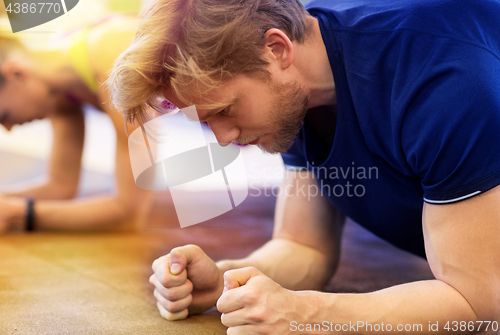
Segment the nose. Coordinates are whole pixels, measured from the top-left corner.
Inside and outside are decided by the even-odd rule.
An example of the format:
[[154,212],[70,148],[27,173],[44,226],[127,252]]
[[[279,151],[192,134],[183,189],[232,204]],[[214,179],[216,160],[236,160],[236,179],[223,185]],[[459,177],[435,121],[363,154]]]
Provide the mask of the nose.
[[2,124],[5,129],[10,132],[13,127],[13,125],[11,124]]
[[220,146],[226,146],[230,144],[230,143],[238,138],[240,134],[240,130],[233,124],[232,124],[227,120],[208,120],[207,122],[210,128],[214,134]]

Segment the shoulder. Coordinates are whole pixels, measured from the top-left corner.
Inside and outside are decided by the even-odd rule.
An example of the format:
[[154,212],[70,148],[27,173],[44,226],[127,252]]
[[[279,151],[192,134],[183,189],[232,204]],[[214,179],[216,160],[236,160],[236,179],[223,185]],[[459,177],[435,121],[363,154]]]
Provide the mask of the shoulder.
[[98,78],[97,79],[101,82],[105,81],[109,72],[112,68],[115,60],[129,45],[136,33],[137,29],[136,21],[127,17],[115,17],[97,25],[89,29],[87,43],[90,61],[92,67]]
[[405,1],[395,0],[338,0],[334,1],[324,0],[312,0],[305,7],[314,15],[324,16],[324,20],[328,20],[333,29],[358,33],[375,33],[411,31],[465,41],[498,47],[498,32],[500,25],[498,18],[500,14],[500,0],[409,0]]

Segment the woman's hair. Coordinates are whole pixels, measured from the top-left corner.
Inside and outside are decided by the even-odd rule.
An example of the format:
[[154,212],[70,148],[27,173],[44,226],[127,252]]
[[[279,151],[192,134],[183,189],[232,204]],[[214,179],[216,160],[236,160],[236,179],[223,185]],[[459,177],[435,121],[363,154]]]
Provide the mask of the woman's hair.
[[303,42],[309,30],[306,23],[307,13],[299,0],[151,0],[142,8],[140,27],[130,46],[116,61],[107,83],[110,88],[112,101],[116,108],[122,111],[127,121],[132,123],[137,119],[141,122],[147,121],[145,108],[149,106],[159,111],[158,101],[163,89],[171,87],[185,104],[189,104],[226,80],[243,73],[269,75],[265,68],[266,62],[262,57],[262,47],[265,43],[264,34],[268,29],[277,28],[283,31],[292,41]]

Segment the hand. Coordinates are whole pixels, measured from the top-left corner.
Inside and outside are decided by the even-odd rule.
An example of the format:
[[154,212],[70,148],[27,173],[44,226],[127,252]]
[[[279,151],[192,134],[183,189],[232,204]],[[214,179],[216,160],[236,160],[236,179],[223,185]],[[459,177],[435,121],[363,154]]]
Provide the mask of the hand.
[[290,334],[290,322],[302,320],[305,316],[303,310],[305,306],[299,301],[299,297],[295,292],[285,289],[253,267],[248,267],[224,272],[224,291],[217,303],[218,310],[222,313],[221,320],[223,324],[229,328],[227,332],[228,335],[251,334]]
[[154,261],[153,268],[154,273],[149,280],[155,287],[154,295],[158,301],[157,306],[162,316],[168,320],[177,320],[186,318],[190,314],[199,314],[213,307],[222,293],[223,287],[223,277],[221,272],[217,266],[198,246],[192,245],[188,245],[172,249],[171,253],[161,257]]
[[0,233],[3,233],[9,230],[24,230],[24,217],[26,209],[26,201],[22,198],[12,197],[0,195]]

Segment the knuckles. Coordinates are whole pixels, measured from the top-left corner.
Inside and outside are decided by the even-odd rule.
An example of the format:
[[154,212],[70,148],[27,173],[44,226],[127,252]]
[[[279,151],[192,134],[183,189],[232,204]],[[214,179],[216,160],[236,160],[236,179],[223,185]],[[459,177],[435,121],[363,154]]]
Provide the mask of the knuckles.
[[244,305],[253,305],[257,303],[258,299],[258,295],[256,291],[252,289],[247,289],[242,293],[240,298]]
[[267,314],[268,314],[265,308],[264,308],[258,307],[260,308],[255,308],[255,309],[249,312],[247,317],[251,322],[256,323],[261,323],[265,321],[266,319]]
[[185,247],[193,249],[193,251],[200,252],[203,250],[197,245],[193,244],[189,244],[185,246]]
[[227,318],[228,318],[227,314],[223,313],[221,315],[221,322],[224,326],[229,327]]
[[152,270],[155,271],[159,268],[162,267],[164,268],[165,267],[169,264],[170,258],[170,254],[168,254],[160,257],[153,261],[152,266]]
[[172,301],[165,297],[157,290],[155,290],[154,295],[157,300],[158,304],[160,304],[164,309],[170,313],[176,313],[180,312],[185,309],[191,304],[192,300],[192,296],[190,293],[188,296],[181,299],[180,300]]
[[175,313],[180,312],[185,309],[191,304],[192,300],[192,296],[190,294],[189,296],[185,298],[188,300],[183,299],[178,301],[170,301],[166,300],[166,306],[164,306],[165,309],[170,312]]
[[[177,290],[166,288],[163,292],[163,294],[162,294],[164,298],[170,301],[176,301],[185,298],[187,295],[182,296],[182,293]],[[189,286],[188,287],[187,291],[189,295],[193,290],[193,286],[191,282],[187,281],[185,285]]]
[[167,311],[162,311],[160,312],[162,317],[169,321],[173,321],[177,320],[176,316],[171,313]]
[[179,247],[176,247],[171,250],[170,255],[174,257],[176,257],[180,255],[187,249],[191,249],[190,251],[195,254],[199,253],[203,253],[202,249],[198,246],[193,244],[190,244]]
[[160,282],[163,287],[167,288],[171,286],[171,281],[169,277],[164,275],[164,276],[161,277]]
[[168,271],[168,272],[164,273],[161,275],[159,281],[163,287],[167,288],[179,286],[185,283],[187,279],[187,274],[185,270],[184,272],[180,274],[175,276],[173,275]]
[[[164,292],[160,293],[158,289],[155,289],[154,294],[155,298],[159,301],[163,302],[164,301],[174,301],[179,300],[175,298],[176,294],[176,293],[168,289],[162,291]],[[162,305],[165,305],[165,303],[162,303]]]
[[168,311],[163,308],[159,308],[160,314],[162,317],[169,321],[174,321],[183,319],[187,317],[189,315],[188,314],[187,310],[184,310],[178,313],[172,313]]
[[167,289],[163,295],[165,299],[169,300],[170,301],[174,301],[179,300],[179,294],[174,291]]
[[165,319],[169,321],[175,321],[180,319],[182,319],[177,316],[171,313],[164,313],[167,315],[163,317],[165,318]]

